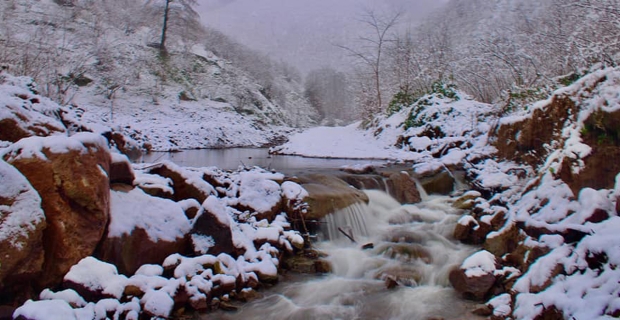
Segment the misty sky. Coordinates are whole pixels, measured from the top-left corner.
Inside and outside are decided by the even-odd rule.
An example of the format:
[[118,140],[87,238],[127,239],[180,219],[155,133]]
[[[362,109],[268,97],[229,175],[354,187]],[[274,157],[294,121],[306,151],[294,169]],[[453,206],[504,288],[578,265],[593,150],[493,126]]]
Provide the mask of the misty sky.
[[281,59],[294,65],[304,72],[326,65],[338,68],[349,63],[350,59],[342,49],[337,48],[331,44],[349,44],[366,31],[358,20],[366,8],[389,14],[401,9],[407,13],[401,21],[400,28],[408,28],[431,10],[448,0],[202,0],[198,9],[204,23],[222,31],[242,43],[271,55],[277,60]]

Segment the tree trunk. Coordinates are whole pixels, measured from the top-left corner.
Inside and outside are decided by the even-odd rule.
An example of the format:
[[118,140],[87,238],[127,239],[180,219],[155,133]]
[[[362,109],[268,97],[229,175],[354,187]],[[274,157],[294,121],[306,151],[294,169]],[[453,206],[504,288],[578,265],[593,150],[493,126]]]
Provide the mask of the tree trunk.
[[162,55],[166,55],[166,49],[165,45],[167,28],[169,9],[169,3],[173,0],[166,0],[166,3],[164,13],[163,25],[162,29],[161,40],[159,48]]

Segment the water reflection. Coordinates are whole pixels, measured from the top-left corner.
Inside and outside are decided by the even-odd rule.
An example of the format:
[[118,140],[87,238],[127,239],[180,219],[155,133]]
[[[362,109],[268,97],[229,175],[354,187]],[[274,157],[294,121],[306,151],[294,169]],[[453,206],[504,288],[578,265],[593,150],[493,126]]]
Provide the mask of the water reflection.
[[388,162],[385,160],[366,160],[344,159],[307,158],[299,156],[270,155],[267,148],[232,148],[228,149],[212,149],[186,150],[179,152],[154,152],[142,156],[138,162],[152,163],[165,160],[171,161],[181,166],[198,167],[215,166],[222,169],[236,169],[240,166],[257,166],[282,172],[288,172],[300,170],[306,171],[309,169],[324,169],[339,168],[343,166],[361,165],[366,164],[381,165]]

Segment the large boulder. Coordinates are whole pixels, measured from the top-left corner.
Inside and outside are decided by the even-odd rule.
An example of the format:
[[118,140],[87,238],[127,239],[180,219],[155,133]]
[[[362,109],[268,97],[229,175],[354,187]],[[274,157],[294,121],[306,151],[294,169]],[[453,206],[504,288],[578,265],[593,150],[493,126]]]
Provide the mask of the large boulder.
[[38,192],[42,200],[42,207],[47,220],[47,226],[43,235],[45,255],[43,270],[44,277],[40,277],[40,285],[51,286],[59,283],[70,267],[85,257],[92,254],[102,237],[109,218],[109,181],[108,177],[110,158],[107,142],[102,136],[90,133],[79,133],[71,137],[60,136],[46,137],[32,137],[23,139],[4,150],[2,157],[20,171]]
[[174,253],[186,254],[188,250],[188,234],[191,227],[181,205],[171,200],[153,197],[138,188],[130,188],[111,190],[110,219],[108,231],[97,252],[97,257],[102,260],[116,265],[120,273],[131,275],[141,266],[145,264],[161,264],[167,256]]
[[41,207],[41,198],[22,174],[13,167],[0,159],[0,211],[0,302],[10,302],[14,299],[21,300],[26,297],[20,297],[21,293],[30,293],[29,285],[42,270],[44,258],[43,243],[43,231],[46,226],[45,216]]
[[417,203],[421,201],[421,197],[416,183],[409,174],[405,171],[401,171],[390,175],[387,181],[389,191],[391,196],[392,196],[401,203],[408,204]]
[[335,177],[321,174],[309,174],[299,178],[300,185],[308,192],[308,196],[303,199],[310,206],[304,216],[305,219],[314,219],[319,220],[327,215],[357,203],[368,203],[369,199],[365,193],[351,186],[342,180]]

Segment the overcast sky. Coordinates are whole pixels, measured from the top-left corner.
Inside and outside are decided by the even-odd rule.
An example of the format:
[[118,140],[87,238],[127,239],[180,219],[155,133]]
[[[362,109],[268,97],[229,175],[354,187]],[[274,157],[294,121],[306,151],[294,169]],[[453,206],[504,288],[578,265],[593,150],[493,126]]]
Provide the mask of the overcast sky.
[[401,20],[400,29],[413,25],[432,10],[447,0],[202,0],[198,9],[204,23],[231,36],[241,43],[271,55],[277,60],[281,59],[294,65],[304,72],[326,65],[336,67],[347,64],[350,60],[344,51],[333,46],[333,44],[348,44],[365,32],[358,18],[367,9],[390,14],[402,9],[406,14]]

